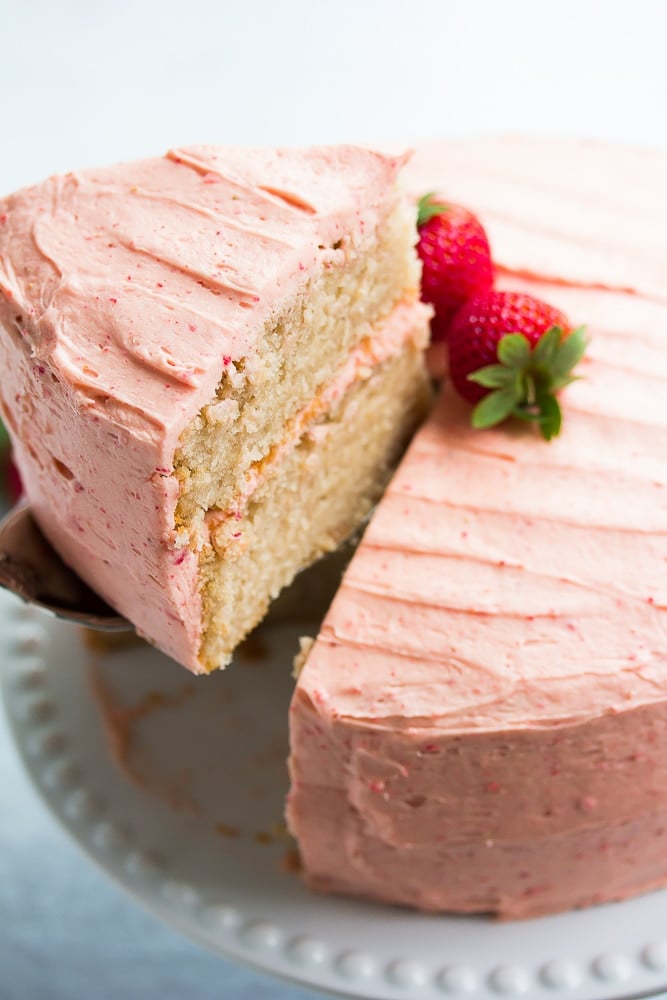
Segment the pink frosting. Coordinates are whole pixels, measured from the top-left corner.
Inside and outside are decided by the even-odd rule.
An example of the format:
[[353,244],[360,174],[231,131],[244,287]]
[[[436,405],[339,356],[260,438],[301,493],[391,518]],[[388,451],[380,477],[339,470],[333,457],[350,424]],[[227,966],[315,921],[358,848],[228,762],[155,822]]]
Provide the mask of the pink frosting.
[[[489,231],[501,287],[524,290],[545,299],[588,328],[591,343],[577,381],[563,393],[564,433],[549,445],[523,426],[473,432],[468,408],[447,385],[432,416],[415,438],[357,550],[300,678],[292,708],[292,828],[301,839],[307,874],[315,884],[436,908],[528,910],[590,902],[596,893],[581,866],[573,883],[538,902],[519,901],[515,871],[503,884],[502,868],[524,845],[512,816],[522,815],[530,841],[530,885],[538,881],[540,865],[557,882],[582,824],[621,822],[658,808],[667,809],[664,789],[657,800],[657,761],[607,800],[603,819],[597,807],[606,787],[591,776],[600,754],[624,773],[642,717],[593,741],[595,763],[582,756],[587,731],[579,730],[555,750],[550,732],[665,702],[667,694],[667,277],[665,200],[659,198],[667,171],[665,155],[589,145],[499,140],[442,144],[419,150],[406,175],[414,193],[435,189],[478,212]],[[483,861],[495,879],[493,892],[474,883],[485,853],[484,831],[495,826],[509,856]],[[641,850],[617,887],[617,895],[665,880],[664,866],[642,871]],[[572,833],[572,841],[534,843],[536,816],[543,832]],[[469,754],[471,770],[442,771],[445,749],[460,762]],[[588,807],[565,804],[569,789],[576,788]],[[518,754],[519,733],[531,735],[530,753]],[[462,863],[469,879],[453,886]],[[562,773],[562,792],[555,791],[553,774]],[[319,821],[326,811],[336,833]],[[667,741],[661,716],[659,739]],[[426,853],[410,853],[416,842]],[[548,868],[557,853],[559,869]]]
[[170,655],[197,671],[200,619],[196,556],[174,545],[174,514],[178,485],[170,473],[180,434],[212,395],[226,367],[242,357],[250,367],[264,323],[320,268],[345,263],[346,248],[333,249],[342,236],[372,228],[389,203],[402,158],[348,146],[304,150],[255,150],[213,147],[179,148],[160,158],[54,178],[0,201],[0,359],[4,408],[27,491],[42,527],[63,556],[88,582]]
[[[494,255],[502,270],[499,286],[529,291],[563,310],[576,323],[586,323],[591,343],[579,373],[584,377],[566,390],[563,434],[547,447],[538,436],[508,426],[482,433],[470,429],[468,407],[447,386],[433,415],[415,439],[367,531],[324,626],[321,640],[300,682],[313,694],[325,692],[341,714],[379,720],[432,717],[434,699],[446,725],[485,728],[578,716],[662,697],[667,674],[667,473],[664,444],[667,432],[667,297],[663,242],[660,255],[642,242],[636,221],[619,233],[625,196],[611,199],[626,168],[642,166],[641,178],[663,176],[665,157],[627,150],[614,155],[614,170],[602,177],[600,150],[594,146],[571,150],[578,169],[564,177],[562,148],[556,158],[551,144],[506,142],[450,144],[418,151],[407,173],[408,182],[419,189],[436,187],[478,211],[491,234]],[[616,284],[608,275],[625,239],[625,267]],[[597,195],[590,214],[580,211],[589,176]],[[583,273],[576,262],[582,230],[589,231]],[[667,223],[653,202],[647,233]],[[652,202],[647,192],[639,198],[633,186],[627,199],[635,209]],[[547,279],[518,277],[536,269],[534,256]],[[657,274],[650,293],[646,272]],[[560,178],[560,187],[550,189],[550,177]],[[617,247],[609,244],[609,233],[616,233]],[[361,669],[364,683],[353,683]]]

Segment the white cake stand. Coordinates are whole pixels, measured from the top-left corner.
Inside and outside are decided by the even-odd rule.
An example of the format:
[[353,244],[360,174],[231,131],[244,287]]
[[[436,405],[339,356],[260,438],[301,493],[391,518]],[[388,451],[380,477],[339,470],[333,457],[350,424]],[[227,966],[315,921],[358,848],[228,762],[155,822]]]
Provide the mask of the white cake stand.
[[658,892],[628,902],[565,915],[515,923],[497,923],[489,919],[429,916],[404,910],[315,895],[305,890],[291,862],[295,854],[281,827],[283,798],[286,790],[287,708],[292,685],[291,662],[302,628],[282,624],[266,630],[227,672],[196,680],[153,649],[139,643],[111,652],[95,652],[84,642],[80,631],[27,607],[3,592],[0,596],[0,677],[11,728],[27,772],[51,811],[98,866],[163,921],[222,954],[308,986],[351,997],[414,1000],[515,997],[597,1000],[648,995],[667,989],[667,892]]

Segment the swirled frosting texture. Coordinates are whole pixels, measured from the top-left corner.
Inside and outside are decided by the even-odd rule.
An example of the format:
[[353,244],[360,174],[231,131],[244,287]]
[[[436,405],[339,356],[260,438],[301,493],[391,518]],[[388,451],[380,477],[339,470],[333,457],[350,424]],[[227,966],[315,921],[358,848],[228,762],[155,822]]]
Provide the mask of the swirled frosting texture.
[[564,392],[564,432],[548,446],[535,434],[507,425],[483,433],[470,429],[468,408],[447,385],[436,410],[414,441],[372,521],[347,574],[300,684],[324,687],[341,714],[376,719],[432,719],[434,702],[445,725],[467,729],[555,721],[664,697],[667,674],[667,254],[656,234],[667,231],[667,211],[655,196],[665,169],[665,156],[622,150],[509,142],[450,144],[418,151],[406,177],[415,190],[435,188],[479,212],[490,233],[502,287],[524,289],[553,303],[577,323],[586,323],[590,344],[577,381]]
[[254,349],[261,322],[323,263],[341,260],[344,252],[331,247],[345,232],[371,224],[395,177],[400,160],[348,146],[295,151],[196,147],[172,150],[165,157],[57,177],[10,197],[0,207],[0,286],[9,315],[21,314],[20,329],[37,359],[50,361],[64,376],[82,404],[113,409],[118,423],[154,436],[158,427],[169,436],[167,448],[216,387],[226,363],[246,357]]
[[[517,809],[528,828],[539,817],[544,837],[559,824],[558,836],[601,822],[597,805],[606,792],[587,774],[593,765],[582,757],[588,722],[667,702],[667,303],[666,204],[660,196],[667,170],[665,155],[592,145],[512,140],[443,144],[419,150],[407,176],[415,194],[434,189],[478,212],[490,235],[501,287],[523,290],[544,298],[587,327],[591,343],[577,381],[563,394],[563,434],[548,445],[524,426],[472,431],[469,409],[446,384],[434,414],[416,437],[363,538],[299,680],[292,717],[294,791],[290,814],[314,882],[435,908],[529,910],[532,906],[550,909],[592,900],[584,869],[577,871],[581,896],[571,887],[541,901],[520,900],[509,866],[505,885],[499,860],[490,875],[495,891],[474,888],[474,866],[467,869],[471,885],[452,889],[453,873],[437,871],[437,840],[459,845],[458,867],[468,843],[480,865],[486,837],[522,849],[522,834],[509,820]],[[613,782],[607,788],[605,824],[667,809],[649,768],[614,799]],[[338,801],[336,827],[347,824],[349,836],[338,861],[309,819],[307,790],[317,786],[332,790],[326,808]],[[609,726],[595,756],[626,763],[647,730],[646,716],[629,714],[623,727]],[[576,725],[585,727],[554,753],[566,784],[548,805],[553,782],[538,756],[559,731]],[[531,831],[530,885],[543,864],[546,881],[562,878],[548,858],[565,857],[548,839],[536,843]],[[446,749],[471,756],[470,770],[459,774],[428,758]],[[592,805],[561,824],[568,784]],[[667,879],[667,870],[641,876],[638,857],[636,888]],[[531,754],[515,753],[519,732],[530,735]],[[497,794],[484,794],[484,776],[502,796],[503,821]],[[431,856],[409,854],[415,843],[430,846]],[[546,783],[537,789],[530,761]],[[327,743],[327,765],[318,748]]]
[[256,150],[202,146],[173,150],[164,157],[54,178],[0,201],[0,353],[4,407],[26,487],[42,527],[67,561],[145,634],[181,662],[197,670],[200,611],[196,556],[174,544],[174,511],[178,487],[171,471],[179,436],[205,403],[209,402],[225,370],[236,360],[251,364],[266,324],[321,268],[346,262],[340,239],[372,228],[394,200],[394,179],[404,159],[349,146],[293,150]]

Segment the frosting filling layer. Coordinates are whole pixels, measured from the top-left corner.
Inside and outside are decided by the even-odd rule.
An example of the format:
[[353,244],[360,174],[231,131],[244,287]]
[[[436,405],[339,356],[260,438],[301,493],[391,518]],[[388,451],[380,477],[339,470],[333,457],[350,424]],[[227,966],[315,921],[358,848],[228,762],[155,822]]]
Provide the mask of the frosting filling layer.
[[431,401],[430,386],[424,367],[422,349],[426,332],[421,309],[413,307],[402,312],[409,325],[393,350],[386,341],[382,361],[355,371],[350,365],[351,381],[344,392],[335,392],[320,416],[307,423],[298,439],[265,471],[242,510],[216,524],[212,532],[213,547],[203,547],[200,557],[203,596],[201,661],[208,669],[228,660],[231,650],[265,612],[269,601],[301,569],[348,537],[377,502],[393,467]]
[[[261,484],[278,471],[281,462],[298,443],[305,433],[318,434],[314,427],[342,398],[354,385],[370,378],[378,367],[395,358],[409,345],[422,351],[426,346],[428,332],[427,323],[430,311],[421,304],[411,300],[400,302],[372,334],[354,348],[333,379],[317,393],[308,405],[304,407],[288,422],[283,439],[263,459],[252,466],[236,493],[234,507],[226,511],[209,510],[204,518],[210,535],[217,525],[229,519],[235,520]],[[326,432],[326,423],[319,432]]]

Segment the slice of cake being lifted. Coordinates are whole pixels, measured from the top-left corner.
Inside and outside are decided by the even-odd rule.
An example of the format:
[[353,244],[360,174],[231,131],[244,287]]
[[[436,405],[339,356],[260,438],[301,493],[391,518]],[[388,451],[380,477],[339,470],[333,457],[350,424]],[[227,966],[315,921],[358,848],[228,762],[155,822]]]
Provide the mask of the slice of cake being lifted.
[[422,356],[428,317],[418,300],[419,271],[415,253],[414,210],[398,194],[394,183],[403,160],[351,146],[278,151],[194,146],[151,160],[56,177],[0,202],[0,400],[23,480],[40,526],[64,559],[148,639],[197,673],[226,664],[235,646],[262,617],[271,599],[299,570],[352,532],[378,498],[391,468],[430,400]]

